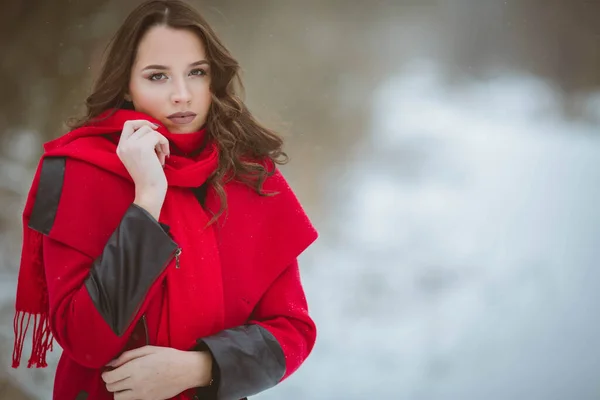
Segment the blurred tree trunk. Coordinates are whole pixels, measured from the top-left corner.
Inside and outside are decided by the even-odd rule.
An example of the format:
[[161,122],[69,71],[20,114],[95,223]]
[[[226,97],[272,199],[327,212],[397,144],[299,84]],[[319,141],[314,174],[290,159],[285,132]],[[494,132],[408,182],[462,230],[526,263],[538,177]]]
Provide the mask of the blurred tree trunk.
[[55,0],[51,2],[11,0],[3,3],[3,11],[0,15],[0,46],[2,53],[3,88],[0,100],[0,134],[9,134],[14,127],[24,127],[38,129],[48,137],[53,137],[60,126],[56,117],[73,103],[74,95],[81,95],[81,81],[88,69],[89,48],[103,32],[101,24],[94,25],[95,18],[91,17],[106,4],[105,0],[90,2],[81,2],[69,0]]

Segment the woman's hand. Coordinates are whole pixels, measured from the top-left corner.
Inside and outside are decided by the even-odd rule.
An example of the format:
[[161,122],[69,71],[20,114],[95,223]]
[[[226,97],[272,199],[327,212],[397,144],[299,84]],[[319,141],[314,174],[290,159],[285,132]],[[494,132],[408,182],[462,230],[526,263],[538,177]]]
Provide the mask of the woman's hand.
[[106,384],[107,390],[114,393],[114,400],[162,400],[169,399],[188,389],[208,385],[211,379],[212,363],[212,358],[209,352],[189,351],[182,351],[166,347],[146,346],[126,352],[107,365],[114,370],[103,372],[102,378]]
[[167,181],[163,170],[165,159],[170,153],[168,140],[155,130],[157,126],[146,120],[130,120],[124,124],[117,150],[117,154],[135,183],[135,203],[149,211],[157,220],[166,194],[167,186]]

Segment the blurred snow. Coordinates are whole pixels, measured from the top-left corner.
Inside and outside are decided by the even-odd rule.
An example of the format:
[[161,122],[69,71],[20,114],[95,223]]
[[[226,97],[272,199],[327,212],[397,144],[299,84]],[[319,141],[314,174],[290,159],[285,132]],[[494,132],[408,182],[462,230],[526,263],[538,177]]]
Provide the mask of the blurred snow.
[[[596,399],[600,397],[600,324],[596,315],[600,274],[596,266],[600,248],[600,149],[599,126],[562,118],[559,98],[547,84],[530,76],[503,74],[488,81],[448,84],[434,66],[426,63],[414,63],[396,76],[381,83],[372,100],[372,128],[359,145],[353,166],[340,174],[344,179],[332,187],[328,202],[331,216],[318,244],[306,256],[305,286],[320,333],[315,351],[300,371],[280,386],[257,397],[264,399],[409,399],[413,400]],[[588,105],[598,112],[597,98]]]

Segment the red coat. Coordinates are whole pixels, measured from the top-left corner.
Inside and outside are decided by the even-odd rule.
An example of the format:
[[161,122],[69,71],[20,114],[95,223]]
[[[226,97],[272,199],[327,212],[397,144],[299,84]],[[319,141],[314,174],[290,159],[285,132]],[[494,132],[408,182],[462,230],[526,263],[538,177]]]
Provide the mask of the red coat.
[[[223,326],[216,326],[198,337],[199,342],[212,353],[219,377],[218,391],[211,394],[211,398],[236,399],[254,394],[275,384],[297,370],[312,350],[316,336],[316,328],[308,313],[305,295],[301,284],[297,258],[316,238],[316,233],[282,175],[278,171],[265,182],[264,190],[280,192],[270,197],[260,196],[246,185],[233,181],[225,185],[229,206],[215,226],[214,232],[221,264],[221,273],[198,285],[218,294]],[[48,293],[49,322],[52,333],[63,350],[56,373],[53,399],[62,400],[79,399],[96,400],[113,399],[100,376],[106,364],[128,349],[157,343],[158,327],[167,312],[165,302],[165,272],[153,280],[143,302],[122,334],[117,334],[99,308],[86,283],[90,278],[90,270],[105,249],[107,240],[129,211],[134,195],[134,184],[99,167],[67,156],[60,174],[41,174],[40,188],[44,179],[54,180],[45,184],[51,186],[62,182],[56,207],[48,207],[47,213],[53,213],[51,226],[43,234],[43,261]],[[196,229],[194,212],[188,209],[178,217],[173,211],[169,218],[170,234],[185,241],[186,230]],[[187,188],[169,187],[165,202],[196,199],[194,193]],[[218,197],[209,189],[206,198],[206,209],[219,210]],[[41,209],[54,201],[39,194],[35,200]],[[188,301],[207,301],[204,290]],[[94,231],[96,225],[113,227],[105,232]],[[249,359],[239,358],[239,353],[255,355]],[[172,270],[177,260],[172,259],[167,268]],[[277,366],[277,353],[282,354],[281,365]],[[125,197],[114,196],[115,192],[128,193]],[[191,390],[186,397],[192,397],[195,393]]]

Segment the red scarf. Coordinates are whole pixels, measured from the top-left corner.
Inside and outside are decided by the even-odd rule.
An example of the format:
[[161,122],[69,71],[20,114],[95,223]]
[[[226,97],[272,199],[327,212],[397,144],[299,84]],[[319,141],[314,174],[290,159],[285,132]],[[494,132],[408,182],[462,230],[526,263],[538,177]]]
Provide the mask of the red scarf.
[[[283,193],[280,200],[273,202],[253,200],[252,193],[236,183],[228,184],[227,201],[242,205],[251,202],[256,210],[250,214],[234,212],[228,219],[225,229],[205,226],[211,217],[202,208],[188,188],[201,186],[214,171],[218,163],[217,145],[208,140],[204,131],[188,134],[171,134],[161,126],[158,131],[170,140],[172,148],[171,155],[166,161],[165,172],[169,186],[159,220],[171,226],[171,234],[182,250],[179,269],[171,265],[167,269],[165,295],[156,345],[184,349],[190,349],[199,337],[215,333],[224,328],[223,293],[221,270],[228,264],[255,252],[264,255],[249,262],[249,268],[265,269],[264,262],[274,270],[263,273],[275,276],[316,238],[316,234],[285,181],[278,172],[265,188]],[[134,193],[131,178],[116,154],[119,134],[126,120],[145,119],[160,125],[158,121],[138,112],[118,109],[113,116],[75,130],[44,145],[44,157],[57,156],[83,161],[109,173],[100,176],[114,177],[118,184],[91,181],[88,188],[70,194],[63,191],[60,208],[49,236],[94,258],[98,257],[127,207],[133,200]],[[48,317],[48,296],[42,256],[42,234],[27,227],[35,200],[42,162],[40,162],[29,193],[23,214],[24,237],[16,300],[15,329],[15,345],[13,353],[13,368],[19,365],[26,331],[33,319],[33,347],[28,366],[46,367],[46,351],[53,349]],[[262,229],[242,242],[235,235],[236,229],[254,224]],[[209,190],[206,204],[219,205],[215,191]],[[271,233],[278,228],[282,242],[279,246]],[[220,257],[217,231],[221,236],[224,248]],[[129,182],[130,190],[123,190],[123,178]],[[280,228],[282,219],[289,219],[288,225]],[[203,149],[197,154],[189,154],[203,145]],[[75,169],[67,179],[74,179]],[[97,195],[104,196],[104,200],[96,200]],[[272,249],[270,241],[278,247]]]

